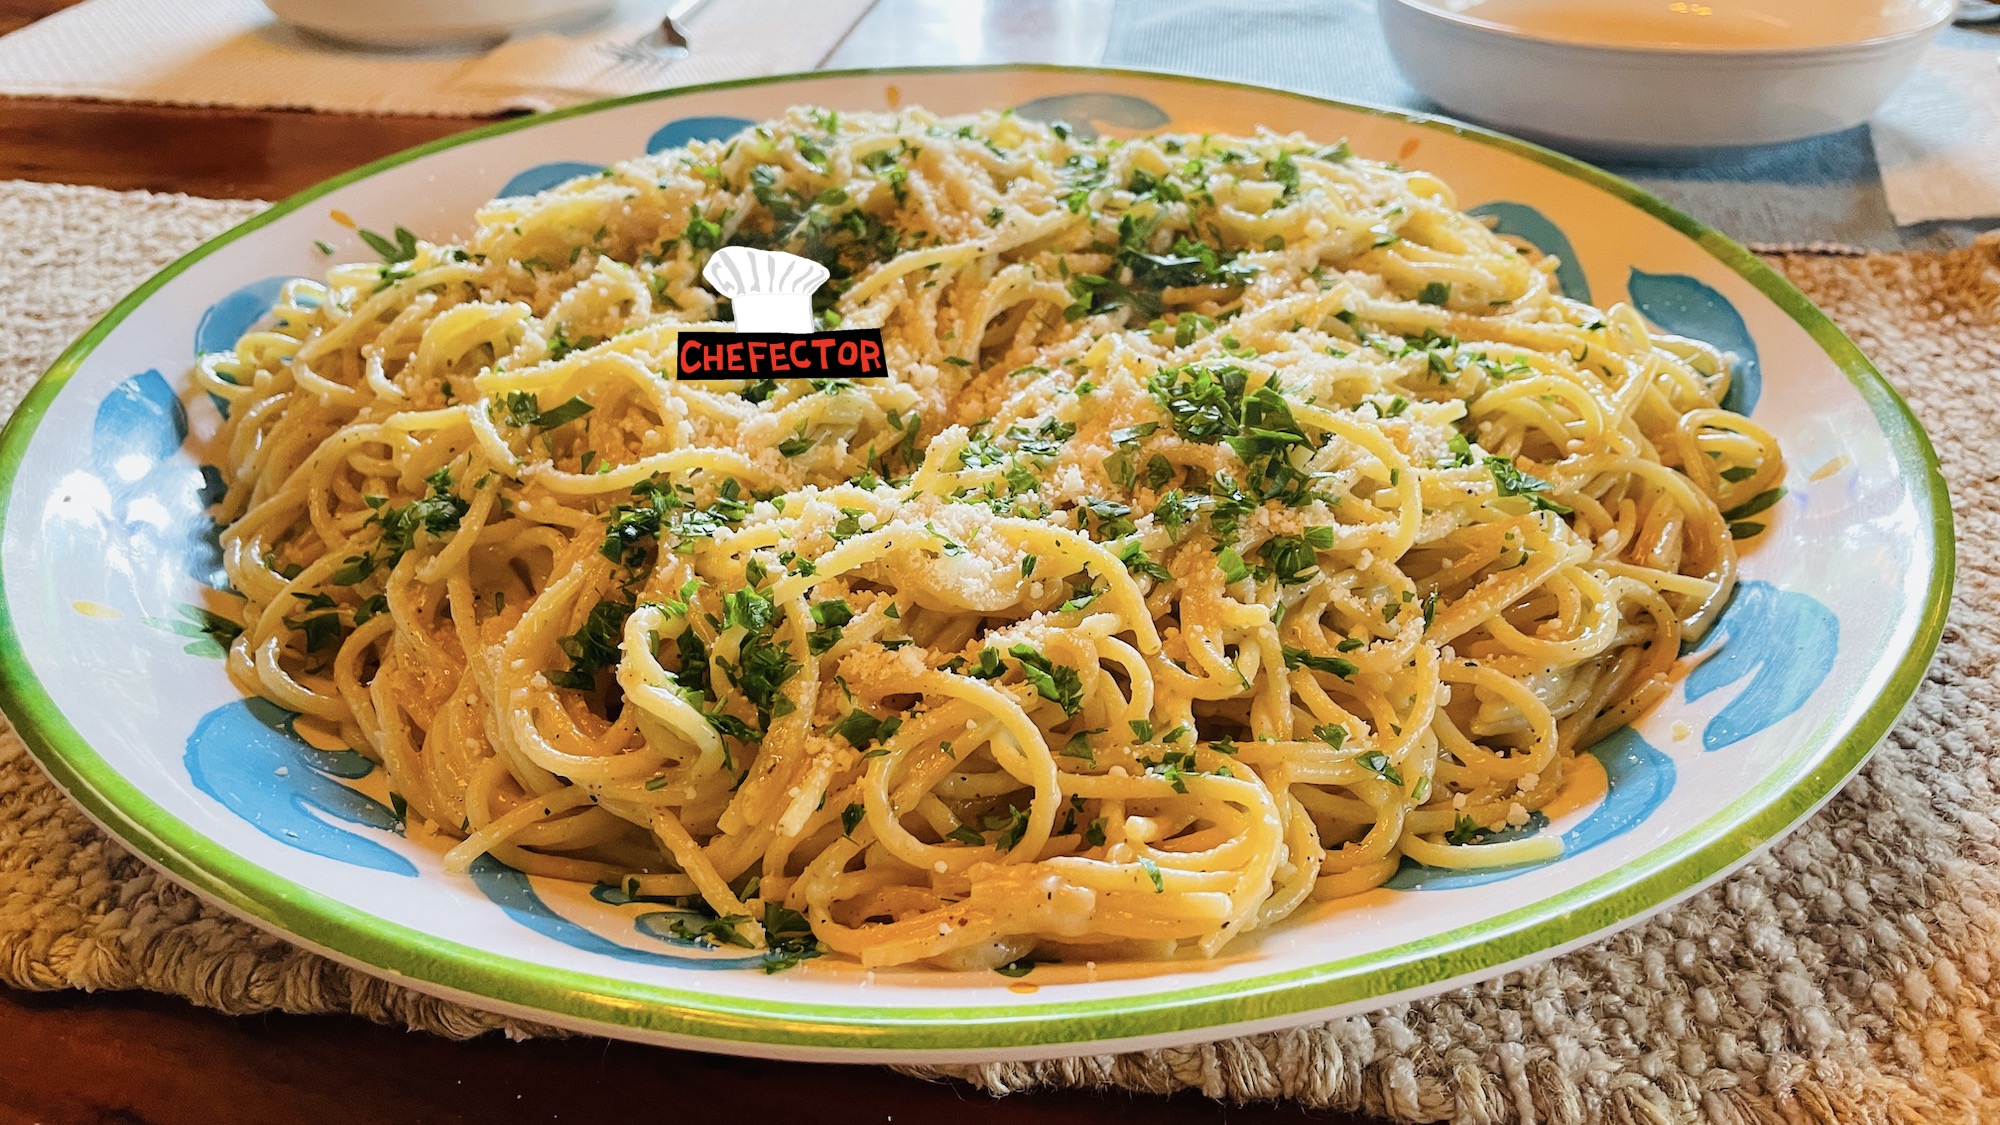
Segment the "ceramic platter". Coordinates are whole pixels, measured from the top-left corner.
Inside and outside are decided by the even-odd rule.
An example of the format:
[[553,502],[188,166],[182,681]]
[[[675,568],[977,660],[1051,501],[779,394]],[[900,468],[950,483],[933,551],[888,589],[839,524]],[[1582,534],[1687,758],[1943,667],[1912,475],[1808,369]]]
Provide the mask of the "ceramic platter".
[[[0,541],[5,707],[54,780],[128,847],[190,887],[263,927],[371,973],[473,1005],[594,1032],[715,1051],[806,1059],[929,1061],[997,1060],[1160,1046],[1300,1023],[1458,985],[1551,955],[1662,908],[1739,865],[1809,814],[1863,762],[1918,684],[1940,634],[1953,571],[1950,515],[1932,447],[1899,398],[1828,319],[1747,251],[1617,179],[1539,148],[1447,122],[1216,82],[1090,70],[1005,68],[808,75],[690,89],[511,121],[393,156],[291,198],[182,258],[125,299],[61,358],[14,416],[0,449],[7,490]],[[1461,874],[1407,865],[1384,889],[1318,908],[1208,964],[1038,966],[1028,978],[928,970],[862,972],[827,957],[781,973],[673,938],[659,907],[486,865],[463,877],[442,872],[438,839],[406,825],[366,758],[305,746],[276,707],[239,698],[201,625],[204,599],[220,581],[199,448],[217,415],[187,376],[197,352],[225,347],[266,313],[283,278],[322,271],[319,239],[347,260],[371,256],[336,213],[372,230],[403,224],[433,239],[467,232],[477,205],[695,137],[719,136],[803,102],[849,111],[919,105],[944,114],[1001,107],[1102,132],[1292,130],[1443,175],[1464,205],[1561,259],[1565,291],[1602,305],[1628,301],[1662,329],[1702,338],[1734,354],[1740,372],[1730,401],[1779,435],[1791,467],[1785,497],[1765,514],[1732,605],[1664,705],[1591,750],[1606,778],[1597,799],[1533,830],[1564,837],[1561,860],[1503,871]]]

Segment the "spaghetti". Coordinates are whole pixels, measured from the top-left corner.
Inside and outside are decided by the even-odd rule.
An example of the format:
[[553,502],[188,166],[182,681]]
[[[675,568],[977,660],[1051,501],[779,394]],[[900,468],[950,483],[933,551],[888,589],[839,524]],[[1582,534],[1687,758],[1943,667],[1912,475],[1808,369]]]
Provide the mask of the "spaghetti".
[[[1308,903],[1377,887],[1405,860],[1458,869],[1548,858],[1556,839],[1488,840],[1562,794],[1580,750],[1658,700],[1680,647],[1708,626],[1731,591],[1736,551],[1724,513],[1775,487],[1784,465],[1769,433],[1721,406],[1729,365],[1708,345],[1652,332],[1628,306],[1599,311],[1557,292],[1554,265],[1458,211],[1444,183],[1294,136],[1091,139],[1003,114],[952,120],[800,110],[724,142],[698,142],[484,208],[462,244],[370,237],[385,259],[290,283],[269,326],[201,362],[199,384],[225,401],[223,546],[245,625],[227,660],[234,681],[380,761],[411,814],[455,837],[454,869],[487,854],[523,871],[687,903],[702,941],[771,949],[773,966],[828,951],[874,965],[1000,966],[1023,957],[1208,955]],[[676,333],[728,327],[697,277],[710,252],[730,243],[788,250],[827,264],[821,323],[883,329],[890,382],[677,382]]]

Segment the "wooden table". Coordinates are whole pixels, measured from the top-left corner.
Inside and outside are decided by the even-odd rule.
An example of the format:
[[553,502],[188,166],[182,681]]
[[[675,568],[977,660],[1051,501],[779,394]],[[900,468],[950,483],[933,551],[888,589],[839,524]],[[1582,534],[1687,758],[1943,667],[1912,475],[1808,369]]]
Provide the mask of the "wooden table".
[[[1311,1120],[1366,1125],[1352,1116],[1305,1113],[1295,1106],[1224,1107],[1194,1094],[1163,1098],[1067,1091],[992,1099],[965,1086],[917,1081],[876,1067],[793,1064],[726,1058],[592,1039],[511,1043],[494,1037],[459,1043],[343,1017],[228,1017],[152,994],[21,993],[0,988],[0,1124],[16,1121],[52,1125],[251,1122],[468,1122],[588,1121],[639,1116],[707,1118],[719,1107],[741,1107],[769,1120],[784,1105],[814,1112],[813,1121],[934,1123],[1143,1121],[1159,1125],[1225,1120],[1244,1123]],[[0,98],[0,177],[238,198],[276,199],[379,156],[481,124],[482,120],[179,108]],[[0,33],[11,31],[76,0],[0,0]]]

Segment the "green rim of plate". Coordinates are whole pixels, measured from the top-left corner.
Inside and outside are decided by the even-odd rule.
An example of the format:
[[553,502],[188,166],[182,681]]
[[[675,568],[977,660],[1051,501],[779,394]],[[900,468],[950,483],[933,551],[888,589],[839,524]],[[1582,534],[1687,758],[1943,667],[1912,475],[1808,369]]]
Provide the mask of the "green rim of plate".
[[[1793,286],[1740,245],[1628,182],[1557,152],[1483,129],[1425,115],[1217,80],[1133,70],[1030,65],[822,71],[688,86],[598,102],[478,128],[386,157],[297,193],[176,260],[121,301],[60,356],[0,431],[1,542],[17,474],[38,424],[59,392],[106,335],[164,284],[217,250],[345,185],[457,145],[625,105],[735,88],[836,79],[1027,73],[1196,85],[1286,96],[1307,105],[1366,114],[1455,135],[1538,162],[1634,205],[1678,230],[1762,292],[1806,330],[1856,387],[1885,433],[1912,500],[1931,526],[1929,585],[1917,632],[1876,701],[1844,730],[1821,732],[1783,767],[1720,812],[1623,868],[1521,909],[1379,952],[1239,981],[1183,988],[1142,997],[1039,1004],[903,1008],[797,1004],[718,996],[540,965],[443,940],[319,895],[224,849],[157,805],[104,761],[68,721],[32,672],[0,586],[0,703],[55,782],[113,835],[174,878],[255,922],[393,978],[569,1024],[726,1050],[759,1047],[762,1054],[869,1055],[1022,1054],[1096,1042],[1191,1037],[1195,1031],[1267,1023],[1428,989],[1574,944],[1669,904],[1751,857],[1830,797],[1885,735],[1920,683],[1942,634],[1956,566],[1952,514],[1936,451],[1906,404],[1853,343]],[[1823,748],[1810,770],[1786,778]]]

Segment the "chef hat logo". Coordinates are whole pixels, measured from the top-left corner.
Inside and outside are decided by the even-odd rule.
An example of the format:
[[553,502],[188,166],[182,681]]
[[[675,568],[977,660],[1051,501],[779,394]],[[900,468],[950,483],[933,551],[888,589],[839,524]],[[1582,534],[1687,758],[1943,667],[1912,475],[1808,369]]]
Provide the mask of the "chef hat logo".
[[829,271],[821,264],[793,254],[732,245],[715,251],[701,273],[715,290],[731,300],[736,331],[805,334],[814,330],[811,296],[829,277]]

